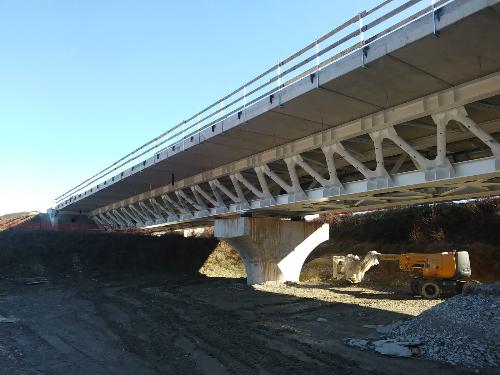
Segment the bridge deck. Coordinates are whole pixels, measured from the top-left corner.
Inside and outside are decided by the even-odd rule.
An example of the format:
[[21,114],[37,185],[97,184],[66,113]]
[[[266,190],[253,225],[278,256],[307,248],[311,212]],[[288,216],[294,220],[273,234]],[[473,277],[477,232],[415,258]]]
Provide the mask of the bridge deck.
[[[370,44],[363,67],[362,50],[356,51],[322,69],[318,76],[308,76],[280,90],[280,98],[265,98],[238,114],[225,119],[223,123],[186,137],[175,149],[167,149],[99,185],[57,205],[55,209],[89,212],[172,183],[172,177],[176,182],[279,146],[328,129],[333,129],[357,119],[473,80],[500,71],[500,50],[496,35],[500,35],[500,1],[475,1],[457,0],[444,6],[438,25],[440,37],[435,37],[432,16],[426,16]],[[423,118],[420,123],[401,130],[413,139],[425,138],[433,124],[428,118]],[[357,153],[368,152],[369,146],[363,146],[363,138],[349,147]],[[456,143],[457,152],[470,149],[470,143]],[[491,106],[492,113],[485,115],[485,105],[477,116],[495,117],[496,109]],[[343,182],[355,181],[357,176],[353,173]],[[491,133],[497,133],[496,125],[492,125]]]

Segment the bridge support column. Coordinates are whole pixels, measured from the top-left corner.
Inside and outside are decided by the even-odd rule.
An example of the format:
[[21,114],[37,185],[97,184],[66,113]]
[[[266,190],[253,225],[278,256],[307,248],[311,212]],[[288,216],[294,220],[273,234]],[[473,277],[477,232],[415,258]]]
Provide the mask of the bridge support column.
[[329,225],[299,221],[289,221],[276,218],[259,218],[237,217],[239,218],[219,219],[215,221],[215,236],[228,242],[240,255],[243,260],[247,275],[247,281],[248,285],[261,283],[267,281],[287,281],[298,282],[302,266],[309,254],[320,244],[329,239]]

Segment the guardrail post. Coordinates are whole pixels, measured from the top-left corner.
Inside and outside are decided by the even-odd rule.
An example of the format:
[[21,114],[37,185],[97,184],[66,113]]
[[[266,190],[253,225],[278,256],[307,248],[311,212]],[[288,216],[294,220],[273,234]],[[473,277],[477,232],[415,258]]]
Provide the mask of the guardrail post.
[[364,35],[365,28],[363,24],[363,19],[367,11],[363,11],[358,14],[359,24],[359,31],[360,43],[362,55],[362,66],[363,68],[367,68],[366,63],[365,65],[367,54],[368,48],[369,47],[364,45],[365,42]]
[[[223,99],[220,104],[220,107],[219,112],[221,112],[221,122],[220,120],[221,131],[225,130],[224,129],[224,108],[225,104]],[[215,124],[214,126],[213,124],[212,129],[214,129]]]
[[319,47],[319,43],[317,38],[315,43],[316,55],[316,78],[317,88],[319,88],[319,72],[320,64]]
[[182,150],[185,150],[185,126],[186,122],[185,119],[182,123],[182,129],[181,133],[182,141]]
[[243,115],[245,125],[246,123],[246,117],[247,119],[246,112],[246,106],[247,102],[246,97],[246,83],[243,87]]
[[281,64],[278,60],[277,67],[277,77],[278,89],[280,89],[281,83]]
[[436,0],[431,0],[432,7],[433,33],[436,37],[440,37],[440,33],[437,27],[437,22],[441,21],[440,20],[441,14],[441,8],[440,8],[436,10],[435,4]]
[[364,35],[363,20],[363,16],[365,12],[365,11],[358,13],[359,24],[359,28],[360,34],[359,33],[360,39],[361,44],[363,44],[364,40]]
[[277,71],[278,93],[278,104],[281,108],[282,107],[281,98],[281,63],[279,60],[277,66]]
[[243,107],[245,111],[246,108],[246,102],[247,104],[246,97],[246,83],[243,88]]

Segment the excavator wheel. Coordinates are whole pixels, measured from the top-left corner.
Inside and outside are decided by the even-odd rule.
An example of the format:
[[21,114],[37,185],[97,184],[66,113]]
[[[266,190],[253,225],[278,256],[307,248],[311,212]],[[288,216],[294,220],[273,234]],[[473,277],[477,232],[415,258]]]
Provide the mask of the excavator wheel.
[[428,281],[423,281],[421,285],[420,293],[424,298],[429,299],[435,299],[439,297],[441,293],[441,289],[439,285],[434,281],[430,280],[426,280]]
[[412,292],[414,296],[416,295],[420,295],[421,293],[421,289],[420,291],[422,279],[423,278],[415,277],[411,279],[410,286]]

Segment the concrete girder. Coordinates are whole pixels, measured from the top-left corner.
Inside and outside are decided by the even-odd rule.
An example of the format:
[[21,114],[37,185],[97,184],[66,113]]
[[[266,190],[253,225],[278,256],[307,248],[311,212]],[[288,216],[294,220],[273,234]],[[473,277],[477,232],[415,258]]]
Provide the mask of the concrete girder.
[[143,202],[139,202],[139,206],[142,208],[143,212],[145,212],[149,215],[151,219],[163,219],[162,215],[155,212],[154,210],[147,206],[146,202],[144,200]]
[[[419,200],[422,195],[415,194],[413,195],[409,194],[405,197],[399,197],[395,198],[394,196],[382,197],[372,196],[360,197],[354,207],[359,207],[378,202],[390,203],[390,201]],[[419,170],[410,174],[406,173],[401,176],[410,178],[410,181],[400,182],[400,174],[394,176],[394,183],[395,187],[404,185],[429,182],[429,180],[425,170]],[[327,193],[325,188],[321,188],[308,191],[304,200],[319,199],[326,196],[332,196]],[[360,181],[347,184],[342,195],[350,195],[354,192],[359,191],[367,191],[366,187],[359,189],[359,184],[364,182]],[[191,218],[201,217],[201,213],[193,212],[189,215],[185,215],[180,218],[167,218],[164,222],[184,220],[188,220]],[[453,196],[456,192],[465,191],[470,194],[472,189],[454,188],[448,188],[448,193],[444,192],[441,197],[449,196]],[[289,196],[284,203],[283,200],[284,196],[278,196],[274,204],[290,204],[295,202],[292,196],[291,200]],[[262,201],[258,199],[252,203],[247,209],[252,209],[263,208]],[[496,171],[500,169],[498,165],[495,163],[483,171],[486,172]],[[490,186],[476,186],[475,191],[491,191]],[[213,209],[208,212],[202,213],[206,216],[215,215],[219,213]],[[236,205],[232,205],[230,212],[236,212],[241,211],[241,207],[237,208]],[[474,164],[482,164],[487,166],[488,160],[483,160],[479,161],[474,161]],[[479,173],[484,172],[479,168],[472,168]],[[428,195],[421,198],[423,199],[430,199]],[[268,204],[267,207],[273,206]],[[316,194],[320,191],[320,195]]]
[[213,181],[209,181],[209,185],[213,195],[215,199],[214,206],[215,209],[220,213],[227,212],[228,209],[214,182]]
[[90,216],[91,219],[100,226],[104,228],[107,231],[114,229],[99,216],[97,215],[93,215],[95,216]]
[[115,223],[115,226],[119,228],[126,227],[126,223],[123,222],[119,219],[118,219],[111,211],[106,213],[107,217],[114,223]]
[[[240,182],[250,191],[258,198],[263,199],[272,196],[268,189],[267,184],[263,175],[260,171],[261,170],[256,168],[255,171],[259,179],[259,182],[263,191],[260,191],[256,188],[244,177],[243,177],[241,173],[237,173],[233,175],[234,180],[231,181],[236,181],[235,186],[239,186],[237,182]],[[263,187],[267,190],[265,192]]]
[[222,197],[216,187],[214,181],[209,181],[208,183],[213,196],[213,198],[198,185],[199,189],[199,193],[205,197],[214,207],[218,207],[223,208],[226,206],[222,198]]
[[168,206],[171,205],[173,208],[173,210],[177,210],[180,214],[185,214],[189,212],[185,207],[184,205],[179,204],[172,199],[168,194],[164,194],[160,196],[167,207]]
[[150,217],[149,217],[143,212],[133,204],[131,204],[127,207],[133,212],[137,215],[137,216],[142,222],[147,223],[149,220],[150,222]]
[[[255,167],[254,170],[257,176],[260,187],[262,192],[260,198],[268,198],[272,197],[271,191],[270,190],[269,185],[265,177],[265,167],[263,166],[258,166],[260,167]],[[243,183],[245,182],[241,180],[239,180]],[[245,186],[247,186],[248,187],[249,186],[245,184]]]
[[[235,195],[227,188],[222,184],[220,182],[218,179],[214,179],[216,180],[210,181],[210,185],[214,194],[217,198],[217,196],[222,200],[219,193],[217,192],[217,188],[218,189],[222,192],[235,203],[239,203],[243,201],[242,200],[241,195],[243,195],[243,193]],[[234,183],[232,179],[231,179],[232,182],[234,186]],[[243,198],[244,200],[244,195]]]
[[409,156],[405,153],[402,153],[393,166],[390,172],[389,173],[390,175],[395,174],[397,173],[408,157]]
[[[449,121],[454,120],[460,123],[469,131],[482,141],[485,145],[489,147],[495,157],[500,158],[500,143],[493,138],[493,137],[478,126],[468,115],[467,110],[462,106],[461,106],[442,112],[432,115],[433,120],[438,124],[442,124],[445,128]],[[446,148],[446,142],[445,145]]]
[[[326,169],[334,171],[328,181],[312,169],[303,159],[300,153],[293,157],[287,158],[288,172],[294,173],[296,164],[300,166],[315,180],[319,182],[322,186],[323,196],[328,197],[343,194],[349,194],[342,184],[337,185],[338,190],[333,192],[326,190],[330,182],[338,179],[333,161],[333,157],[329,158],[334,153],[339,151],[342,157],[350,154],[341,144],[330,144],[321,147],[322,151],[325,152]],[[429,179],[429,169],[440,164],[444,167],[439,159],[430,160],[424,157],[404,140],[397,133],[393,127],[381,131],[370,135],[381,148],[381,140],[385,138],[389,138],[419,164],[425,166],[418,171],[424,175],[423,181],[431,181],[444,178],[442,174],[436,178],[436,174],[432,174]],[[200,196],[202,196],[214,207],[209,209],[205,205],[203,210],[200,210],[201,206],[199,201],[196,202],[185,194],[182,190],[174,192],[179,199],[180,204],[183,200],[193,206],[194,211],[189,210],[189,215],[185,215],[181,218],[167,218],[167,221],[173,221],[186,220],[190,218],[204,217],[219,214],[227,211],[227,207],[223,211],[215,209],[220,208],[217,199],[213,198],[198,185],[190,186],[195,197],[201,200]],[[260,168],[255,168],[257,176],[261,175],[261,181],[264,174],[270,175],[271,178],[277,180],[278,186],[287,187],[289,192],[286,203],[290,204],[300,200],[305,201],[312,198],[309,193],[304,195],[298,200],[293,196],[294,192],[293,185],[288,185],[269,169],[268,165],[264,165]],[[357,165],[358,169],[363,170],[370,177],[382,175],[381,177],[385,176],[386,171],[382,163],[378,163],[376,170],[369,170],[353,157],[346,157]],[[248,187],[256,195],[263,196],[263,193],[253,186],[249,181],[236,173],[229,176],[234,186],[239,186],[239,180],[245,181],[244,185]],[[239,197],[233,194],[222,184],[218,180],[208,181],[213,191],[219,189],[225,193],[228,197],[234,201],[238,201]],[[356,206],[360,206],[372,202],[388,202],[387,199],[383,199],[378,197],[361,197],[357,202]],[[269,207],[277,203],[272,204],[264,201],[261,199],[257,199],[257,206],[254,202],[245,209]],[[370,191],[367,178],[366,187],[360,190]],[[460,191],[465,189],[456,188],[447,195],[452,194],[456,191]],[[478,188],[477,190],[485,191],[485,188]],[[238,207],[236,213],[244,208]],[[235,208],[233,206],[230,211],[234,212]],[[289,180],[293,181],[294,179],[291,175]],[[449,173],[444,176],[449,179]],[[380,151],[377,155],[383,155]],[[297,177],[295,183],[299,182]],[[380,184],[376,190],[381,188]],[[272,200],[277,198],[271,196]],[[220,202],[222,199],[219,194]]]
[[123,214],[130,218],[136,223],[140,225],[145,225],[145,221],[144,223],[138,216],[133,213],[126,207],[121,207],[120,210]]
[[232,183],[236,193],[237,193],[238,201],[237,203],[244,204],[242,205],[248,206],[248,204],[247,200],[235,175],[229,175],[231,182]]
[[374,170],[369,169],[348,150],[339,142],[331,144],[329,151],[339,155],[357,170],[366,178],[367,190],[370,190],[382,188],[390,186],[392,183],[391,179],[384,167],[383,161],[378,161],[381,157],[383,160],[381,138],[377,133],[373,134],[369,133],[372,139],[376,139],[376,143],[378,143],[378,150],[376,150],[377,168]]
[[438,149],[436,158],[434,160],[430,160],[425,157],[411,145],[409,143],[399,136],[394,127],[391,127],[378,132],[380,137],[389,139],[393,142],[411,158],[421,171],[426,171],[426,180],[432,180],[452,177],[454,174],[453,168],[450,162],[446,156],[446,125],[441,124],[437,124],[437,141]]
[[199,185],[196,185],[191,187],[191,192],[192,190],[193,195],[198,203],[198,205],[202,207],[206,210],[207,208],[206,202],[214,207],[214,208],[219,207],[219,203],[216,199],[212,197]]
[[116,224],[108,218],[105,214],[106,213],[103,213],[96,215],[97,216],[112,229],[114,229],[116,226]]
[[[492,195],[498,185],[490,180],[483,184],[472,184],[466,179],[499,174],[500,164],[498,156],[500,151],[498,141],[479,125],[469,117],[463,106],[449,107],[447,103],[457,98],[460,90],[456,89],[452,96],[430,96],[412,104],[407,110],[430,114],[435,123],[436,134],[432,136],[425,134],[426,143],[414,140],[408,141],[398,134],[394,126],[399,124],[394,118],[419,118],[414,114],[398,114],[398,110],[406,104],[374,116],[369,116],[359,123],[360,127],[352,129],[351,138],[363,136],[365,140],[372,143],[375,156],[376,167],[372,170],[366,166],[368,151],[364,151],[369,143],[365,142],[361,153],[354,154],[342,144],[342,140],[350,139],[345,131],[350,125],[328,130],[257,155],[242,161],[195,176],[186,181],[171,185],[159,194],[139,198],[135,203],[174,192],[179,202],[176,209],[183,214],[177,218],[169,217],[162,222],[181,222],[228,212],[236,213],[250,210],[275,209],[279,206],[290,208],[316,204],[323,200],[339,199],[354,202],[359,207],[369,203],[374,207],[381,206],[377,202],[391,204],[395,201],[425,201],[450,197],[472,196],[474,192],[482,196]],[[447,136],[446,127],[451,119],[462,125],[470,132],[447,132],[453,140],[468,139],[465,134],[478,138],[491,150],[493,157],[462,163],[451,163],[447,156]],[[364,176],[365,180],[349,182],[338,178],[336,165],[340,161],[352,166]],[[385,192],[389,193],[400,190],[412,190],[414,186],[421,188],[424,183],[437,192],[419,198],[418,194],[402,196],[388,195],[384,197],[373,195]],[[328,180],[311,167],[310,163],[304,160],[304,151],[316,158],[319,150],[325,157],[324,168],[329,174]],[[428,159],[419,150],[432,145],[432,137],[438,146],[435,159]],[[417,167],[417,171],[397,173],[408,156]],[[385,167],[385,158],[400,155],[391,171],[391,178]],[[241,174],[253,170],[257,176],[259,188]],[[231,180],[235,193],[221,183],[218,177],[225,177]],[[222,200],[219,191],[225,194],[233,202],[220,209]],[[280,160],[286,164],[287,169],[270,167],[271,163]],[[243,193],[241,184],[257,199],[249,200]],[[201,187],[202,183],[209,183],[213,196]],[[385,138],[391,140],[396,146],[382,145]],[[184,194],[185,187],[192,191],[194,199]],[[285,190],[286,194],[275,191],[273,185]],[[475,83],[474,90],[485,83],[480,80]],[[498,131],[498,126],[487,125],[487,129]],[[310,185],[306,191],[302,190],[301,183]],[[448,181],[449,185],[440,186],[439,181]],[[284,175],[287,171],[290,183],[286,183]],[[336,153],[345,160],[333,158]],[[436,103],[445,109],[439,112]],[[433,112],[427,113],[429,107],[433,107]],[[203,180],[204,176],[210,176],[210,180]],[[162,198],[167,206],[171,203]],[[313,212],[309,207],[303,211]],[[359,133],[359,128],[363,129],[365,133]],[[302,168],[298,174],[297,165]],[[207,207],[205,201],[214,207]],[[313,188],[319,184],[321,188]],[[134,202],[134,198],[127,200]]]
[[[298,141],[294,141],[285,147],[280,145],[280,149],[289,150],[294,150],[299,153],[311,150],[332,139],[340,141],[366,134],[370,131],[380,130],[421,117],[434,114],[461,105],[488,98],[500,93],[500,71],[489,75],[434,94],[386,109],[340,126],[326,130],[314,135],[308,136]],[[225,176],[228,170],[238,173],[248,167],[252,167],[257,159],[265,163],[276,159],[278,154],[274,150],[270,150],[228,165],[216,168],[209,173],[214,178]],[[174,184],[155,189],[146,194],[147,198],[169,193],[181,186],[185,186],[186,182],[181,181]],[[95,210],[90,214],[101,213],[124,204],[123,200]],[[189,179],[195,183],[202,182],[205,174],[198,174]],[[128,198],[132,202],[141,199],[137,196]]]
[[192,212],[188,208],[184,203],[185,202],[193,207],[195,210],[200,211],[206,210],[206,206],[205,205],[201,205],[191,199],[184,191],[184,190],[180,189],[180,190],[175,192],[176,197],[177,196],[178,200],[181,205],[184,204],[184,205],[188,211],[188,212]]
[[132,221],[129,219],[128,219],[117,210],[113,210],[114,215],[119,218],[129,227],[130,227],[134,226]]
[[190,187],[191,192],[193,195],[197,204],[198,205],[194,207],[199,211],[205,211],[207,210],[207,206],[202,198],[203,194],[200,194],[199,190],[198,189],[200,188],[199,185],[195,185]]
[[[175,197],[176,195],[177,201],[176,205],[181,208],[180,213],[181,211],[180,220],[190,219],[195,217],[194,216],[191,210],[187,204],[195,205],[194,204],[194,202],[188,197],[186,195],[182,190],[176,191],[174,193]],[[196,211],[196,206],[194,206],[194,207]],[[189,203],[189,201],[191,202],[193,203]]]
[[161,216],[159,217],[163,217],[166,216],[161,214],[163,213],[164,215],[165,213],[167,218],[171,216],[175,215],[175,212],[172,210],[163,205],[162,205],[154,198],[150,198],[149,201],[153,208],[154,209],[155,209],[157,214]]

